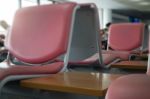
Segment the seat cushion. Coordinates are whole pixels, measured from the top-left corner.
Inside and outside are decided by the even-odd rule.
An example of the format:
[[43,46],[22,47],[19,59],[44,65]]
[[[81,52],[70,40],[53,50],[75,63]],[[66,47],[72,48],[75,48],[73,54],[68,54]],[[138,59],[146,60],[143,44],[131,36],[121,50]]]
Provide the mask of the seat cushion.
[[104,65],[108,65],[117,59],[118,59],[117,55],[113,54],[102,54],[103,60]]
[[[113,62],[114,60],[119,59],[124,60],[128,60],[130,55],[130,52],[126,51],[114,51],[108,50],[110,51],[103,50],[102,52],[102,56],[104,65],[107,65]],[[88,65],[92,64],[99,63],[99,54],[97,53],[88,58],[84,60],[75,62],[69,62],[70,65]]]
[[117,80],[112,83],[108,89],[106,96],[106,98],[104,99],[150,99],[150,77],[148,75],[144,74],[132,74],[134,75],[129,75],[118,78]]
[[75,61],[70,61],[69,64],[72,65],[89,65],[94,63],[98,63],[99,62],[98,58],[99,60],[99,56],[98,53],[95,53],[95,54],[88,58],[81,61],[77,61],[73,62]]
[[[97,64],[101,65],[103,64],[99,64],[99,54],[97,53],[88,58],[82,61],[74,62],[69,62],[70,65],[84,65]],[[117,55],[113,54],[102,54],[103,61],[104,65],[107,65],[112,62],[118,58]]]
[[130,55],[131,55],[131,52],[129,51],[114,51],[110,50],[106,51],[108,50],[104,50],[103,49],[102,54],[114,54],[114,55],[122,60],[128,60]]
[[47,74],[53,74],[58,72],[62,69],[64,64],[62,63],[64,62],[55,62],[55,63],[39,66],[27,66],[21,65],[23,66],[19,65],[14,65],[10,66],[3,63],[4,64],[0,64],[0,80],[1,80],[8,76],[19,75],[32,75]]

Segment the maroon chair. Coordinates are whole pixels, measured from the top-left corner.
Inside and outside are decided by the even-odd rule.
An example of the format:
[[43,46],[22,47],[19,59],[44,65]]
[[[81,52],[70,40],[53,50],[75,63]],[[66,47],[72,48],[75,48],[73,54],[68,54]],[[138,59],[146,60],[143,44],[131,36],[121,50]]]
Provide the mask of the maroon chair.
[[103,55],[109,55],[109,54],[113,55],[117,57],[115,60],[119,61],[122,60],[129,60],[132,55],[135,55],[143,49],[142,46],[143,42],[144,30],[144,26],[146,26],[142,23],[115,23],[117,24],[112,24],[109,29],[108,43],[108,47],[106,51],[104,49],[102,52]]
[[142,23],[119,23],[117,24],[112,24],[109,29],[109,34],[110,32],[108,39],[108,48],[109,46],[112,50],[119,51],[131,51],[136,49],[140,47],[141,47],[142,43],[142,39],[144,38],[142,38],[144,34],[143,35],[144,31],[144,24]]
[[123,76],[119,78],[113,82],[112,83],[109,87],[107,92],[106,95],[105,99],[150,99],[150,92],[149,94],[150,90],[150,53],[149,56],[147,70],[147,74],[134,74]]
[[[0,63],[0,91],[4,84],[10,80],[24,79],[25,78],[34,77],[45,76],[45,75],[57,73],[65,70],[68,63],[68,59],[70,46],[70,42],[72,34],[72,30],[73,18],[77,4],[75,3],[64,3],[60,4],[50,5],[45,5],[30,7],[20,9],[16,12],[11,30],[8,34],[5,44],[9,52],[8,58],[6,62]],[[25,64],[19,65],[12,64],[9,58],[10,54],[18,60],[24,63]],[[65,57],[61,60],[63,61],[56,62],[52,61],[56,58],[61,57],[59,56],[63,56]]]

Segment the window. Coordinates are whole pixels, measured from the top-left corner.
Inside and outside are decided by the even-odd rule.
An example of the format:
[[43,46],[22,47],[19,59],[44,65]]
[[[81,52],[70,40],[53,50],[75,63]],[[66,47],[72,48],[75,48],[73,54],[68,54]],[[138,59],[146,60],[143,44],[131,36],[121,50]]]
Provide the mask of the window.
[[[16,11],[19,7],[18,2],[18,0],[0,0],[0,22],[2,20],[6,21],[10,26],[12,24],[13,18]],[[0,31],[1,33],[5,31],[6,30],[1,27],[3,26],[0,26]]]
[[46,4],[52,4],[52,1],[46,0],[40,0],[40,3],[41,5]]
[[37,0],[22,0],[22,7],[35,6],[37,5]]

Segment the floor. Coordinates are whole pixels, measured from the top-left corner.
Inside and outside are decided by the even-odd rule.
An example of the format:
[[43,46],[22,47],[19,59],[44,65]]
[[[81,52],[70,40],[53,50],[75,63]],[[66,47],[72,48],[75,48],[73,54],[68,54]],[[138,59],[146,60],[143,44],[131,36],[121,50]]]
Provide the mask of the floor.
[[49,92],[42,90],[35,90],[24,88],[22,88],[18,86],[19,82],[11,82],[9,83],[3,88],[2,93],[0,97],[0,99],[104,99],[104,97],[100,97],[90,96],[75,94],[68,93],[58,92],[54,92],[56,91]]

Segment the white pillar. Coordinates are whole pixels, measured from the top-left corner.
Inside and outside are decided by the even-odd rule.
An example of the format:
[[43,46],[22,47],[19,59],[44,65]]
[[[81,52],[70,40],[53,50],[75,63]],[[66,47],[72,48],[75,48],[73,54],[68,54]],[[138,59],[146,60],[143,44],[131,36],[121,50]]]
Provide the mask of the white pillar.
[[107,28],[106,27],[105,25],[110,22],[112,22],[112,10],[110,9],[105,9],[107,8],[103,9],[103,23],[102,21],[103,25],[103,28]]
[[99,18],[100,29],[103,29],[103,12],[102,8],[98,8]]

